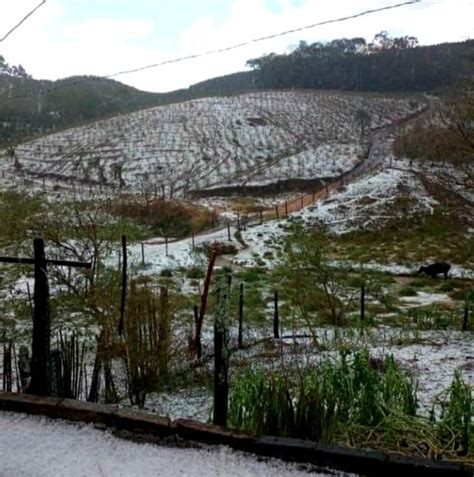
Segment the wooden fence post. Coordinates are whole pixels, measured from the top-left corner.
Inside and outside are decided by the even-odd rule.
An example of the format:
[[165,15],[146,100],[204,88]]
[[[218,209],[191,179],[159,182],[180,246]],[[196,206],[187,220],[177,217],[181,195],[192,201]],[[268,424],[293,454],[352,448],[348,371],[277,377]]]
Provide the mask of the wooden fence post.
[[49,297],[49,288],[47,274],[47,264],[45,254],[43,239],[38,238],[34,240],[34,274],[35,278],[34,291],[34,314],[31,367],[31,382],[27,393],[49,396],[51,392],[50,371],[49,357],[50,353],[50,330]]
[[279,212],[278,205],[275,205],[276,217],[278,220],[279,218]]
[[201,359],[202,349],[201,338],[201,334],[202,326],[207,306],[207,301],[211,282],[212,274],[215,262],[218,254],[218,250],[214,248],[210,253],[208,265],[202,294],[201,295],[201,300],[199,312],[196,322],[195,338],[192,340],[191,344],[194,349],[190,349],[190,351],[194,351],[197,359]]
[[277,339],[280,337],[279,328],[279,303],[278,291],[274,290],[274,315],[273,326],[274,338]]
[[195,239],[194,230],[192,230],[192,248],[193,252],[195,248]]
[[365,284],[362,284],[361,286],[360,305],[360,319],[362,323],[365,321]]
[[125,234],[122,237],[122,253],[123,257],[122,264],[121,294],[120,313],[120,319],[118,329],[118,333],[121,337],[124,328],[125,310],[126,301],[127,283],[127,240]]
[[21,263],[34,265],[34,276],[35,280],[34,287],[33,329],[32,346],[31,373],[31,381],[28,387],[28,393],[49,396],[51,392],[50,340],[51,329],[49,303],[49,288],[47,272],[47,264],[50,263],[54,265],[63,266],[87,268],[91,268],[91,263],[57,260],[46,260],[44,242],[41,238],[34,239],[34,255],[33,259],[29,258],[13,257],[0,257],[0,262],[5,263]]
[[32,321],[34,318],[34,311],[33,300],[31,294],[29,282],[28,281],[26,282],[27,288],[27,294],[28,296],[29,308]]
[[263,223],[263,211],[264,210],[260,209],[260,225],[264,224]]
[[228,241],[232,241],[232,239],[230,229],[230,224],[228,220],[227,223],[227,229],[228,237]]
[[243,347],[243,317],[244,295],[244,284],[242,283],[240,284],[239,303],[238,328],[238,347],[241,348]]
[[467,300],[465,305],[463,323],[462,330],[463,332],[468,331],[469,327],[469,308]]
[[142,263],[143,267],[145,264],[145,256],[144,243],[141,243],[141,249]]
[[229,356],[228,341],[227,304],[228,296],[223,286],[219,294],[219,299],[218,308],[214,323],[214,396],[213,425],[227,426],[228,402],[228,393],[229,389],[228,378]]
[[285,201],[285,215],[288,216],[288,203],[289,202]]
[[13,377],[12,368],[12,346],[11,342],[7,345],[3,345],[3,391],[12,392]]
[[167,258],[168,256],[168,238],[169,237],[165,236],[165,254]]

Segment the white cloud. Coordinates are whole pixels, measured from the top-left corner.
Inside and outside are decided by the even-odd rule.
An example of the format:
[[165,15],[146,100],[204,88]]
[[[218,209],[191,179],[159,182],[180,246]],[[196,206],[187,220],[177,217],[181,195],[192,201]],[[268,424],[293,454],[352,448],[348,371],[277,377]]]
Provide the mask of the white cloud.
[[[152,20],[145,18],[132,18],[128,20],[101,20],[92,18],[86,21],[75,21],[66,17],[67,4],[66,0],[49,0],[46,4],[16,32],[0,46],[0,51],[10,63],[22,63],[33,76],[52,79],[77,74],[106,74],[235,44],[254,38],[386,5],[394,4],[397,0],[305,0],[296,7],[291,0],[276,0],[279,9],[271,11],[266,0],[230,0],[229,16],[220,24],[210,17],[199,17],[186,31],[176,32],[175,50],[160,49],[160,38]],[[380,13],[350,21],[316,28],[248,46],[234,51],[148,70],[137,74],[121,76],[117,79],[145,90],[162,91],[177,89],[207,78],[242,70],[247,60],[272,51],[282,52],[300,40],[315,41],[343,37],[363,36],[370,39],[379,31],[386,30],[395,35],[415,35],[424,44],[463,40],[473,36],[474,1],[470,0],[427,0],[423,4]],[[0,0],[0,32],[6,31],[16,21],[37,4],[37,0]]]
[[[422,44],[464,40],[474,33],[471,20],[474,16],[474,2],[469,0],[426,1],[424,4],[387,11],[349,21],[323,26],[284,36],[220,55],[215,55],[174,67],[169,71],[168,80],[162,81],[166,89],[172,89],[211,77],[226,74],[243,69],[246,60],[272,51],[283,52],[292,44],[296,44],[303,39],[308,41],[329,40],[334,38],[362,36],[369,39],[382,30],[386,30],[395,35],[416,35]],[[307,0],[295,7],[290,0],[279,0],[280,12],[274,13],[269,9],[265,0],[233,0],[231,14],[225,22],[216,25],[210,18],[200,18],[186,31],[180,35],[181,52],[187,55],[191,52],[212,50],[218,47],[236,44],[246,40],[260,37],[287,30],[384,6],[393,5],[395,1],[368,0],[355,2],[347,0]]]

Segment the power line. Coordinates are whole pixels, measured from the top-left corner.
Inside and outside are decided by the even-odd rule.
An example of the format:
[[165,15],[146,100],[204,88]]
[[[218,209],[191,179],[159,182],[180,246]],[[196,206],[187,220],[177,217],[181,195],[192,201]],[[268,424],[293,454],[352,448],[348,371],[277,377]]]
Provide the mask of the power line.
[[209,50],[205,52],[195,54],[168,60],[158,63],[144,66],[133,69],[122,71],[104,76],[104,78],[112,78],[123,75],[134,73],[161,66],[197,58],[226,52],[244,47],[256,43],[306,30],[329,24],[342,22],[384,11],[398,8],[422,2],[424,0],[411,0],[397,4],[364,11],[359,13],[334,19],[324,21],[301,27],[270,35],[257,38],[222,48],[218,49]]
[[2,42],[6,39],[17,29],[30,17],[42,6],[46,3],[46,0],[42,0],[40,4],[39,4],[22,19],[1,38],[0,37],[0,42]]
[[256,38],[243,42],[225,47],[210,50],[203,52],[167,60],[158,63],[147,65],[102,76],[94,76],[91,78],[83,78],[61,83],[53,87],[37,91],[30,94],[18,95],[5,98],[5,100],[23,99],[41,95],[63,88],[76,85],[91,79],[96,80],[105,79],[109,79],[128,74],[132,74],[146,70],[160,67],[165,65],[178,63],[211,55],[224,53],[233,50],[275,38],[280,37],[326,25],[343,22],[385,11],[396,9],[415,4],[421,3],[425,0],[408,0],[401,3],[367,10],[354,14],[333,19],[323,21],[266,36]]

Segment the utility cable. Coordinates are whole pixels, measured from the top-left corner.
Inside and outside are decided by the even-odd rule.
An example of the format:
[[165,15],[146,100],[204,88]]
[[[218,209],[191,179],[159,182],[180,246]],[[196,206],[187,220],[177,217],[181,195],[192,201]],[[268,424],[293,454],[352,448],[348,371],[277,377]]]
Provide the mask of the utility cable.
[[46,3],[46,0],[41,0],[43,1],[39,4],[22,19],[1,38],[0,39],[0,43],[7,39],[13,32],[17,29],[30,17],[41,7]]
[[374,9],[366,10],[355,14],[319,22],[270,35],[260,37],[229,46],[167,60],[158,63],[147,65],[102,76],[94,76],[87,78],[81,77],[75,80],[61,83],[46,89],[40,90],[30,94],[16,95],[5,99],[5,101],[28,98],[43,95],[56,90],[75,85],[91,80],[111,79],[120,76],[128,74],[132,74],[146,70],[160,67],[165,65],[177,63],[206,56],[223,53],[253,44],[299,32],[330,24],[343,22],[385,11],[391,10],[423,2],[423,0],[409,0],[404,2]]

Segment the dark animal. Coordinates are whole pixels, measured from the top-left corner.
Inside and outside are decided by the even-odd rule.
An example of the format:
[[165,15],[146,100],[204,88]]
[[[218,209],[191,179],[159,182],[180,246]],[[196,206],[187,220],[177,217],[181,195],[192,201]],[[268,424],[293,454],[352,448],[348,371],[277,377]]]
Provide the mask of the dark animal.
[[437,277],[438,274],[443,274],[446,281],[448,274],[451,267],[448,263],[442,262],[437,262],[426,266],[421,266],[418,271],[417,274],[424,272],[427,275],[432,277],[433,279]]

